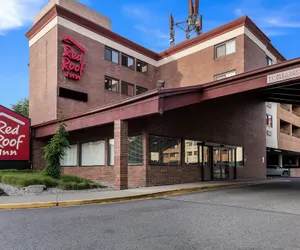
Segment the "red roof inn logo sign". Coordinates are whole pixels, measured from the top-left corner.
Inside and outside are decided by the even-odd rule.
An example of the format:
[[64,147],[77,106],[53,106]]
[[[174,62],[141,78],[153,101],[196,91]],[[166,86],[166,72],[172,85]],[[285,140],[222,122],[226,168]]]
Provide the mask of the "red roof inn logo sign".
[[83,62],[83,55],[86,51],[85,49],[70,37],[65,35],[61,41],[65,43],[63,56],[62,59],[62,70],[65,71],[65,76],[72,79],[76,80],[80,80],[81,77],[86,65],[86,62]]
[[0,105],[0,160],[16,160],[16,161],[20,160],[29,161],[30,159],[30,121],[29,119],[18,114]]

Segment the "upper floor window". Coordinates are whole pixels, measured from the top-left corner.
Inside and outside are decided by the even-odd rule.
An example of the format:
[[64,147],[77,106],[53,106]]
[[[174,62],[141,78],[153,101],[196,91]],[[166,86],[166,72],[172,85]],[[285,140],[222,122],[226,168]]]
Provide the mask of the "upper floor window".
[[273,122],[272,115],[266,114],[266,125],[269,127],[273,127]]
[[142,61],[138,60],[136,62],[136,70],[140,72],[145,73],[148,71],[148,64]]
[[114,63],[119,64],[119,52],[113,49],[106,47],[105,48],[105,59]]
[[267,56],[267,65],[269,66],[273,64],[273,60]]
[[136,86],[136,95],[138,95],[144,93],[148,91],[148,89],[140,86]]
[[134,58],[126,55],[124,54],[122,54],[122,65],[129,68],[134,69]]
[[234,71],[231,71],[223,73],[216,75],[215,76],[215,80],[219,80],[229,77],[236,75],[236,70],[232,70]]
[[115,92],[119,92],[119,80],[108,77],[105,77],[105,89],[108,90]]
[[215,46],[215,58],[217,58],[234,53],[236,52],[236,40],[234,39]]
[[121,94],[129,96],[133,96],[134,94],[134,85],[126,82],[122,81],[121,86]]

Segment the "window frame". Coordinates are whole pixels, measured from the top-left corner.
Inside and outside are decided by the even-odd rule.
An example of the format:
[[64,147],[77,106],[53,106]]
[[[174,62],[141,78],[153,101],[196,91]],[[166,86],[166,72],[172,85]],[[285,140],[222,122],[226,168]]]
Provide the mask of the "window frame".
[[[121,94],[127,96],[131,97],[135,96],[136,89],[134,84],[127,82],[122,80],[121,83]],[[125,84],[133,87],[132,94],[133,95],[129,95],[125,93],[123,93],[123,84]]]
[[[121,65],[126,68],[130,69],[134,71],[135,69],[135,58],[124,53],[121,53]],[[128,57],[126,58],[131,58],[133,60],[133,64],[132,67],[128,66],[123,64],[123,56]]]
[[[236,69],[235,69],[233,70],[232,70],[218,74],[214,75],[214,81],[216,81],[228,78],[229,77],[232,77],[237,75]],[[228,76],[227,78],[226,74],[231,73],[231,72],[235,72],[235,74],[231,76]],[[220,75],[226,75],[224,76],[226,77],[219,79],[215,79],[219,76],[222,76]]]
[[[229,40],[228,40],[224,42],[218,44],[214,46],[214,59],[222,58],[223,57],[234,54],[235,52],[236,54],[236,48],[237,50],[236,43],[236,38],[234,38]],[[231,53],[227,54],[227,50],[226,45],[227,44],[230,42],[233,42],[231,41],[235,41],[235,51]],[[217,48],[221,47],[224,46],[225,46],[225,55],[219,56],[217,54]]]
[[[149,92],[149,89],[139,85],[136,85],[135,88],[135,95],[139,95],[146,93],[148,90]],[[137,89],[139,88],[142,89],[146,90],[145,91],[139,94],[137,93]]]
[[[74,146],[76,149],[76,156],[75,163],[76,161],[75,165],[71,164],[73,165],[62,165],[61,161],[63,160],[61,158],[60,163],[61,167],[77,167],[79,165],[78,162],[78,144],[76,143],[70,143],[69,147],[70,145],[70,147]],[[64,154],[63,158],[65,156]]]
[[[121,64],[120,63],[120,53],[119,51],[107,46],[105,46],[104,52],[104,56],[105,60],[113,63],[117,65]],[[118,61],[117,63],[113,61],[113,55],[112,57],[113,52],[116,52],[118,55]],[[107,59],[106,56],[106,50],[110,51],[111,55],[111,60]]]
[[[120,80],[106,75],[104,77],[104,88],[107,92],[108,91],[115,93],[119,93],[120,89]],[[110,81],[114,80],[117,81],[117,91],[114,91],[110,89],[106,88],[106,80],[112,80]]]
[[[101,167],[106,166],[106,156],[107,148],[106,144],[105,139],[98,139],[96,140],[92,140],[84,141],[80,142],[80,167],[99,167],[97,166]],[[82,157],[83,159],[82,154],[83,153],[82,146],[84,144],[90,143],[94,143],[96,142],[104,142],[104,164],[90,165],[83,165],[82,162]]]
[[[139,72],[143,74],[147,74],[148,73],[149,65],[149,64],[141,60],[137,59],[136,58],[136,63],[135,67],[137,72]],[[144,72],[138,70],[138,63],[145,64],[147,66],[147,70]],[[141,69],[143,68],[141,65]]]
[[[149,166],[160,166],[167,167],[182,166],[183,161],[182,152],[182,140],[181,138],[177,138],[168,136],[164,136],[155,134],[149,134],[149,142],[148,147],[149,157],[148,162]],[[151,161],[151,145],[150,140],[151,136],[155,137],[159,137],[163,138],[170,139],[178,140],[180,144],[179,149],[179,155],[180,159],[178,164],[163,164],[157,163],[159,164],[153,164]]]
[[[134,135],[128,136],[128,166],[143,166],[144,164],[144,138],[142,134],[136,134],[138,135]],[[137,137],[141,138],[141,143],[142,141],[141,145],[142,149],[142,158],[140,163],[135,163],[129,162],[129,142],[130,144],[129,139],[131,138],[135,138],[133,137]]]
[[[266,56],[267,64],[267,66],[270,66],[274,64],[273,60],[268,56]],[[272,64],[269,64],[269,60],[271,63]]]

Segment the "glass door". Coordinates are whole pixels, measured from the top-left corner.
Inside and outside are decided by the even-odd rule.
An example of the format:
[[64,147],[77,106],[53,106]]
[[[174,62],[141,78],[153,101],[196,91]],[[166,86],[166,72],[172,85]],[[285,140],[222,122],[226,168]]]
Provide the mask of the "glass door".
[[201,171],[202,181],[211,181],[212,179],[211,168],[211,164],[210,155],[211,155],[210,151],[210,147],[206,146],[198,145],[198,158],[199,166],[201,167]]
[[214,147],[213,150],[213,180],[226,180],[230,179],[230,167],[232,159],[232,149],[216,147]]

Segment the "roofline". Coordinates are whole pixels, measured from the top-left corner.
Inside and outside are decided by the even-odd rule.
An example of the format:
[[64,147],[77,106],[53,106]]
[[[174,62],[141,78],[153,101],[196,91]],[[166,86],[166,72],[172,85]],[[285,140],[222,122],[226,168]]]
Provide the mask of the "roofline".
[[213,38],[230,31],[243,26],[247,27],[259,40],[269,48],[276,58],[283,60],[287,59],[270,43],[270,39],[266,36],[248,16],[244,16],[227,23],[193,38],[179,43],[159,53],[150,50],[118,34],[75,13],[63,7],[56,4],[36,23],[34,24],[26,34],[26,37],[30,40],[34,36],[53,19],[58,16],[68,20],[84,27],[109,39],[122,45],[154,60],[158,61],[169,56],[187,49],[205,41]]

